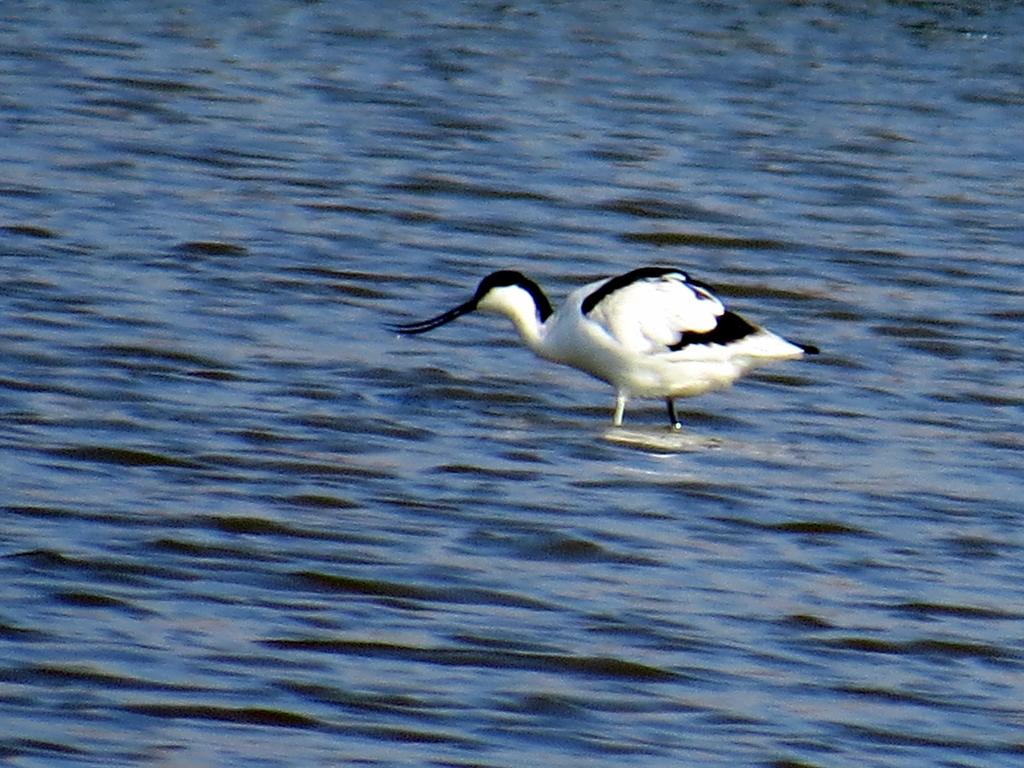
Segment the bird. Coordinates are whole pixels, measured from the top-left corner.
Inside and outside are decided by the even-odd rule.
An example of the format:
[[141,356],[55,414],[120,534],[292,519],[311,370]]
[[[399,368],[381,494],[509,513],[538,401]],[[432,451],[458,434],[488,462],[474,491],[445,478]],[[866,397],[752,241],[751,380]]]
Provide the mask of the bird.
[[556,311],[540,286],[520,272],[503,268],[482,278],[470,300],[430,319],[388,326],[393,331],[406,336],[426,333],[475,311],[505,316],[510,319],[525,345],[543,359],[573,367],[613,386],[616,397],[612,425],[620,428],[629,398],[664,398],[672,431],[682,429],[674,400],[726,387],[757,365],[774,360],[793,359],[820,352],[816,346],[789,341],[727,309],[709,285],[690,277],[685,270],[667,266],[647,266],[592,282],[571,292]]

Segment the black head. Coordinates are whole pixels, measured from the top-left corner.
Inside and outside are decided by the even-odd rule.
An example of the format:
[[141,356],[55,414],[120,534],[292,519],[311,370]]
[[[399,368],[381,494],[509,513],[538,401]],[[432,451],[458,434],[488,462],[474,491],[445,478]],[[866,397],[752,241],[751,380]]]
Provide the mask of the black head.
[[552,313],[552,307],[546,296],[537,284],[516,270],[501,270],[490,274],[481,280],[472,298],[468,301],[438,316],[421,321],[405,324],[391,325],[391,329],[399,333],[408,335],[424,333],[454,320],[477,309],[479,305],[493,290],[506,287],[518,287],[528,292],[534,301],[540,321],[544,322]]
[[504,287],[518,287],[529,293],[535,304],[540,322],[544,322],[553,313],[553,309],[548,299],[539,285],[518,271],[510,270],[500,270],[485,277],[478,286],[474,299],[478,304],[492,290]]

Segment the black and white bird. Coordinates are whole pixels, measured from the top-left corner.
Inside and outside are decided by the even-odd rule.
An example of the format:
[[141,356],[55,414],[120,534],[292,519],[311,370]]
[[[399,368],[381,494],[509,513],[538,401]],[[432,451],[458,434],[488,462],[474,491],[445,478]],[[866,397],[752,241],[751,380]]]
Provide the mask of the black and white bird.
[[686,272],[676,268],[649,266],[588,284],[570,293],[561,308],[556,312],[538,284],[516,271],[504,270],[487,275],[479,284],[472,298],[447,312],[426,320],[390,327],[400,334],[422,334],[476,310],[509,317],[525,344],[539,357],[579,369],[615,387],[616,397],[613,424],[621,427],[626,402],[631,396],[665,398],[672,429],[681,429],[673,398],[693,396],[729,385],[755,366],[773,360],[791,359],[818,352],[817,347],[790,342],[728,310],[708,285],[690,278]]

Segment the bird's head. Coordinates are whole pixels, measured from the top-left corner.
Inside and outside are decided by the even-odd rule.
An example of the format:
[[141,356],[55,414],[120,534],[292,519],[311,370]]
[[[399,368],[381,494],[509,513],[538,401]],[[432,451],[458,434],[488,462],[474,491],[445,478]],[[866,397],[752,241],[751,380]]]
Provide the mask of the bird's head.
[[552,313],[550,302],[537,284],[517,271],[502,270],[490,274],[482,279],[471,299],[435,317],[416,322],[391,326],[396,332],[409,335],[427,332],[476,310],[508,316],[515,321],[533,316],[542,324]]

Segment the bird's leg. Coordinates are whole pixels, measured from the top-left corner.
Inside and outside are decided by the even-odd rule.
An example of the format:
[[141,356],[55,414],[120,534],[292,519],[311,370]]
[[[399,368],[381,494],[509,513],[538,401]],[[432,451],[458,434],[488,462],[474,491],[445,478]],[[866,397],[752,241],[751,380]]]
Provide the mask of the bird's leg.
[[677,415],[673,398],[666,398],[667,407],[670,423],[670,428],[674,430],[681,430],[682,426]]
[[627,397],[626,393],[619,391],[616,395],[616,405],[613,417],[613,426],[617,427],[622,425],[622,423]]

